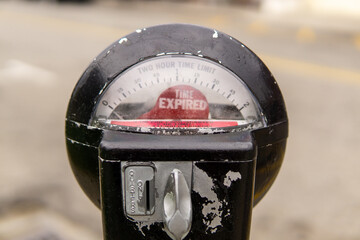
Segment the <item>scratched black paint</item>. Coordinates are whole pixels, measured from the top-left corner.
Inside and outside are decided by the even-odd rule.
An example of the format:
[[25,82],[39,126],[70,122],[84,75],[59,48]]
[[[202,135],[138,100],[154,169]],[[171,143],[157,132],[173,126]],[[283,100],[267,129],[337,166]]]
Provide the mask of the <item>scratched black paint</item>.
[[[140,232],[136,223],[127,218],[124,213],[122,196],[120,170],[121,160],[136,162],[153,161],[192,161],[194,167],[199,169],[212,179],[212,189],[217,197],[216,201],[221,201],[221,216],[216,216],[209,214],[203,215],[204,206],[214,200],[201,196],[194,188],[191,193],[193,212],[193,218],[191,230],[186,239],[232,240],[237,239],[248,239],[253,201],[253,191],[255,171],[256,147],[250,134],[246,132],[233,134],[227,141],[224,134],[208,135],[201,143],[195,136],[182,136],[182,140],[189,143],[188,145],[179,144],[179,141],[174,140],[174,136],[160,136],[160,140],[152,140],[151,136],[146,136],[124,133],[118,134],[113,131],[105,131],[99,148],[100,166],[100,177],[103,219],[105,240],[132,239],[170,239],[163,230],[164,226],[159,222],[151,225],[142,227]],[[231,182],[230,187],[224,184],[226,174],[230,172],[241,173],[241,179]],[[215,217],[220,217],[222,223],[215,229],[209,229],[208,225]],[[228,159],[222,159],[226,151]]]

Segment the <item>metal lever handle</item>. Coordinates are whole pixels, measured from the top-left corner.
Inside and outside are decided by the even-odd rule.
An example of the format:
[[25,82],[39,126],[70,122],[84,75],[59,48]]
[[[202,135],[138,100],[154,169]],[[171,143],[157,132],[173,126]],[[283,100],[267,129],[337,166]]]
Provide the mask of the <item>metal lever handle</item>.
[[181,240],[187,235],[190,230],[192,219],[192,208],[190,190],[188,186],[185,178],[182,172],[178,169],[174,169],[169,176],[165,190],[164,197],[163,207],[165,228],[168,234],[172,239],[177,240]]

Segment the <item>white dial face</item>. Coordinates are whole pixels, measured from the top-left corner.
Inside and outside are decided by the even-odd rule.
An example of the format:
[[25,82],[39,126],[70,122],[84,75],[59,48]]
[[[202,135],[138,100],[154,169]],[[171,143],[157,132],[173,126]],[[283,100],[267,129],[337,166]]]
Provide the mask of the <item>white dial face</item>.
[[221,65],[205,58],[187,55],[165,55],[143,61],[131,67],[119,75],[104,91],[98,102],[91,122],[93,126],[109,129],[159,133],[181,133],[185,134],[198,133],[215,133],[258,128],[266,125],[266,120],[263,116],[260,108],[250,91],[242,80],[230,71]]

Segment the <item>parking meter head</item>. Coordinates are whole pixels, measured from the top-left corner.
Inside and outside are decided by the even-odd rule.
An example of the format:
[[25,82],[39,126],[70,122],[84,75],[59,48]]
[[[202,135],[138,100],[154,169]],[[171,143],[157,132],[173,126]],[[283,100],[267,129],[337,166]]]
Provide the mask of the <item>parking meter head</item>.
[[[69,103],[66,119],[66,140],[69,159],[76,178],[87,195],[97,206],[112,194],[103,189],[109,187],[118,188],[124,218],[137,222],[163,222],[168,236],[180,239],[195,233],[189,221],[204,233],[215,234],[218,228],[216,221],[224,223],[228,216],[218,209],[244,211],[233,207],[235,201],[243,201],[252,206],[262,198],[275,180],[283,160],[288,132],[288,121],[284,102],[279,88],[274,78],[262,61],[242,43],[227,35],[215,30],[192,25],[173,24],[141,29],[118,40],[97,56],[84,73],[75,87]],[[192,220],[187,219],[189,207],[169,209],[169,206],[181,206],[173,199],[184,199],[179,202],[192,203],[190,209],[198,209],[202,215],[192,211]],[[215,196],[214,202],[230,202],[225,206],[211,206],[200,202]],[[204,219],[210,214],[220,215],[220,220],[213,219],[206,224],[196,222],[195,218]],[[180,230],[173,227],[174,222],[182,222],[184,227]],[[201,183],[210,188],[204,192],[197,186]],[[239,198],[238,193],[243,193],[246,199]],[[219,212],[203,212],[208,208]],[[118,185],[111,185],[110,176]],[[170,204],[162,207],[162,201]],[[131,185],[134,180],[137,184]]]

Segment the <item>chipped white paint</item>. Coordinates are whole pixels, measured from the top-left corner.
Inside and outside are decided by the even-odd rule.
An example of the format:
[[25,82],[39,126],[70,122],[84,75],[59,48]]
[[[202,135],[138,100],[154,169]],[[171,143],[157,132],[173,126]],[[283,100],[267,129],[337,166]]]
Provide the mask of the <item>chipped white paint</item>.
[[128,40],[125,36],[123,39],[122,37],[119,41],[119,45],[120,44],[127,42]]
[[73,144],[76,144],[81,145],[86,147],[97,148],[97,146],[94,146],[80,142],[77,141],[69,138],[65,138],[68,140]]
[[137,33],[141,33],[143,31],[141,29],[137,29],[136,32]]
[[136,129],[141,132],[145,132],[143,133],[149,132],[150,134],[151,130],[150,128],[142,127],[139,129],[140,128]]
[[199,128],[198,131],[198,133],[207,134],[212,134],[216,132],[216,133],[225,132],[226,132],[225,130],[221,129],[204,128]]
[[86,125],[86,128],[89,130],[96,130],[94,129],[100,130],[100,128],[94,126]]
[[218,33],[215,29],[214,31],[213,38],[218,38]]
[[229,171],[226,175],[223,183],[224,183],[225,186],[230,187],[232,183],[233,182],[241,179],[241,174],[238,172]]
[[241,47],[245,48],[246,47],[242,44],[241,43]]
[[227,212],[225,216],[224,215],[225,218],[230,216],[231,214],[230,209],[227,209]]
[[203,222],[207,227],[206,231],[210,231],[211,233],[215,233],[221,226],[221,218],[223,211],[224,207],[227,203],[218,199],[217,195],[214,190],[213,179],[208,176],[204,171],[194,165],[194,176],[198,181],[194,181],[193,190],[199,194],[202,198],[206,198],[207,202],[203,204],[202,212],[203,216]]
[[143,222],[137,221],[135,222],[139,230],[142,234],[144,237],[145,235],[144,231],[143,233],[143,228],[146,227],[148,231],[149,230],[150,230],[151,225],[152,225],[156,222],[151,221]]
[[89,130],[93,130],[98,129],[96,130],[101,130],[100,128],[93,126],[78,122],[71,120],[66,118],[65,120],[70,122],[74,124],[78,127],[85,127]]

